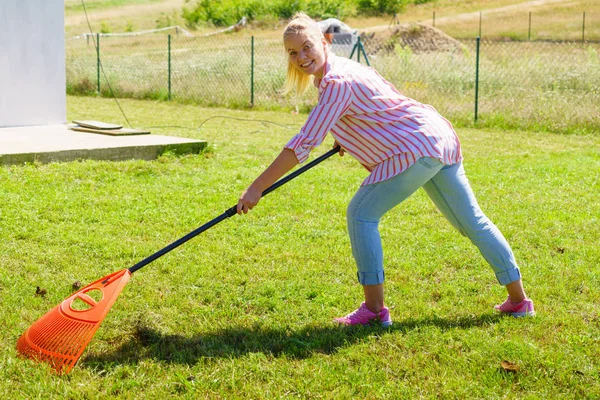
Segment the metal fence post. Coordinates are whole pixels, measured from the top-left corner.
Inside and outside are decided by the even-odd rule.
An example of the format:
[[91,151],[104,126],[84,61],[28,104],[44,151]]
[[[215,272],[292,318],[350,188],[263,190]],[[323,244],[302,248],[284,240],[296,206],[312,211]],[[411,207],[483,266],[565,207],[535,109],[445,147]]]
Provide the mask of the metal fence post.
[[168,100],[171,100],[171,76],[172,72],[171,67],[171,34],[169,34],[168,37]]
[[528,41],[530,41],[531,35],[531,24],[532,16],[532,12],[529,12],[529,20],[528,37]]
[[437,12],[433,11],[433,15],[432,22],[433,27],[435,27],[435,19],[436,13]]
[[583,18],[582,31],[582,42],[585,42],[585,20],[586,14],[584,10],[583,14]]
[[482,35],[482,12],[480,12],[479,25],[479,37],[483,36]]
[[96,35],[96,40],[97,70],[97,90],[99,94],[101,89],[100,84],[100,71],[101,67],[100,60],[100,37],[98,32]]
[[480,48],[480,37],[477,37],[476,42],[476,65],[475,88],[475,105],[474,120],[476,124],[478,120],[478,108],[479,86],[479,70]]
[[252,36],[251,39],[251,106],[254,106],[254,59],[255,51],[254,40],[254,36]]

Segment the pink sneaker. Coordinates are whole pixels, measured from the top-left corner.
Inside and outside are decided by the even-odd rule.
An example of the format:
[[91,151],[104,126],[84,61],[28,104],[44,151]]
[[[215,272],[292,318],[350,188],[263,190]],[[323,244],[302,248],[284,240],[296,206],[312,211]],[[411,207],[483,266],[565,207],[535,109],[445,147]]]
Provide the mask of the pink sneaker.
[[380,321],[383,327],[388,327],[392,325],[392,321],[390,317],[389,310],[387,307],[383,307],[383,308],[378,314],[374,313],[367,308],[367,307],[364,301],[359,308],[351,313],[344,317],[336,318],[333,320],[336,322],[343,325],[368,325],[376,320]]
[[494,307],[499,313],[508,314],[517,317],[534,316],[535,314],[533,301],[529,299],[525,299],[519,303],[515,303],[510,300],[510,298],[506,298],[508,299],[503,303]]

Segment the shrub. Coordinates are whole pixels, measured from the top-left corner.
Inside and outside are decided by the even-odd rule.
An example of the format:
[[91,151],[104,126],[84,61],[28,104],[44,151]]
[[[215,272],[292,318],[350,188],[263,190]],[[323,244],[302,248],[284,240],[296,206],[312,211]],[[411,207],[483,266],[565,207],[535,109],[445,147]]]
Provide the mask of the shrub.
[[102,20],[101,25],[100,33],[105,34],[111,33],[111,29],[107,22],[103,21]]
[[421,4],[434,0],[269,0],[199,0],[193,7],[183,9],[182,15],[189,27],[194,27],[203,22],[212,24],[216,26],[228,26],[236,23],[244,16],[251,20],[274,17],[278,19],[290,19],[297,11],[303,11],[312,17],[322,19],[333,17],[342,18],[354,16],[358,13],[365,15],[374,15],[393,14],[399,12],[406,4]]
[[92,82],[88,77],[84,77],[73,83],[67,82],[67,94],[74,95],[89,95],[95,93],[97,88],[96,83]]
[[359,12],[364,14],[371,15],[393,14],[399,12],[407,4],[413,2],[410,0],[358,0],[357,4]]
[[227,26],[235,24],[244,16],[251,20],[268,14],[265,3],[258,0],[200,0],[193,9],[184,8],[182,16],[186,20],[186,24],[191,27],[197,26],[201,21],[211,23],[216,26]]

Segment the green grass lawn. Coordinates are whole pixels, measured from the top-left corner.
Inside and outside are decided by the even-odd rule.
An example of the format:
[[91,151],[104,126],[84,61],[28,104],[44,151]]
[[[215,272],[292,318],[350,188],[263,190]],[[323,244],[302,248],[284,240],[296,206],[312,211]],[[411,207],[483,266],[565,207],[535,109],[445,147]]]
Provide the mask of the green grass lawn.
[[[381,229],[386,254],[387,300],[395,323],[388,331],[379,327],[340,329],[331,320],[356,308],[362,300],[345,226],[345,208],[367,172],[348,156],[331,158],[263,199],[249,215],[232,217],[134,274],[70,376],[56,377],[45,365],[19,359],[13,347],[21,333],[47,311],[70,295],[75,280],[85,284],[132,265],[235,205],[241,192],[277,154],[307,116],[278,112],[238,111],[123,99],[121,103],[134,127],[177,126],[151,129],[157,133],[209,140],[209,150],[201,155],[178,157],[168,154],[155,161],[100,162],[94,161],[6,167],[0,168],[0,304],[0,344],[0,393],[3,398],[345,398],[600,398],[600,334],[599,293],[600,137],[514,131],[458,129],[465,155],[465,168],[482,208],[508,238],[519,262],[528,294],[535,300],[538,316],[531,319],[501,318],[491,310],[506,294],[476,249],[447,223],[421,190],[382,220]],[[113,100],[69,97],[67,117],[123,123]],[[500,364],[505,360],[517,365],[517,372],[505,372]],[[321,155],[332,146],[329,138],[312,156]],[[38,286],[47,290],[46,297],[34,295]],[[215,116],[270,121],[253,122]]]

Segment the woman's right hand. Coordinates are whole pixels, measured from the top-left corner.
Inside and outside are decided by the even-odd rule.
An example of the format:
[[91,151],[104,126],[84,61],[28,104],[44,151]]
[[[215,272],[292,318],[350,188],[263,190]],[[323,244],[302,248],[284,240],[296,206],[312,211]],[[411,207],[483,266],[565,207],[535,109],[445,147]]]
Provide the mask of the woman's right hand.
[[260,200],[262,196],[262,192],[254,188],[254,185],[252,185],[244,191],[238,202],[237,207],[237,214],[241,215],[242,213],[246,214],[250,210],[256,206]]
[[294,151],[284,148],[280,154],[262,174],[244,191],[237,204],[237,214],[245,214],[255,206],[257,205],[261,198],[263,190],[265,190],[296,165],[299,164],[294,152]]

